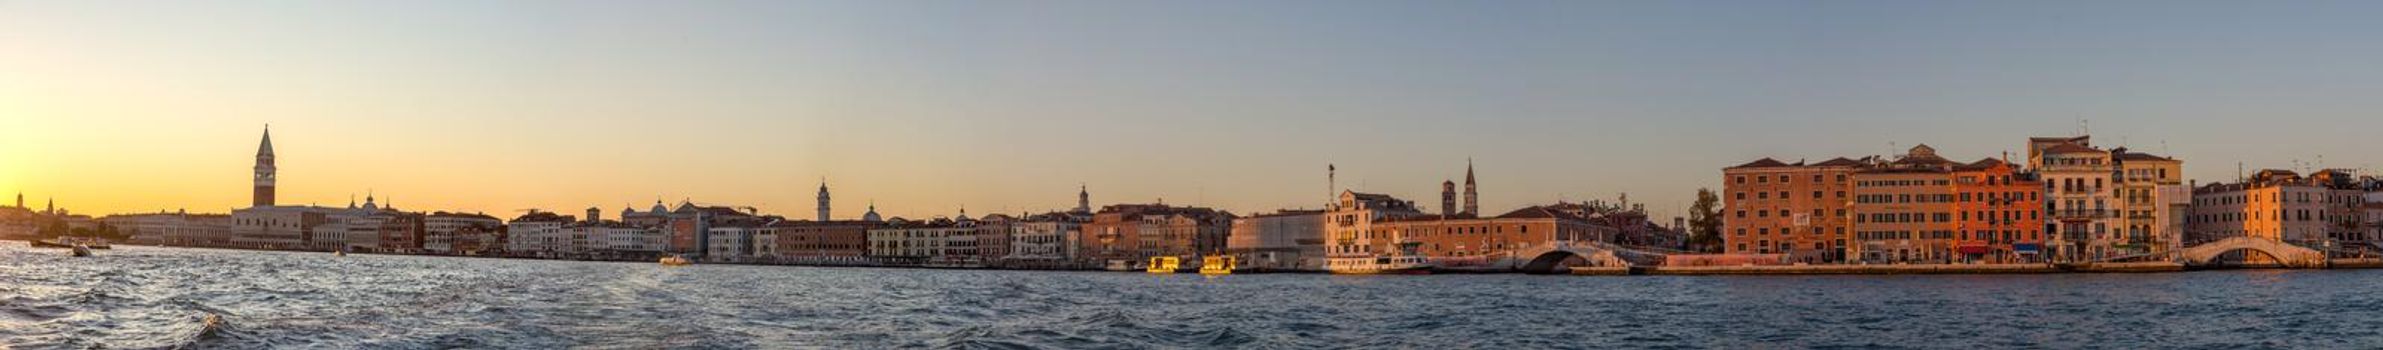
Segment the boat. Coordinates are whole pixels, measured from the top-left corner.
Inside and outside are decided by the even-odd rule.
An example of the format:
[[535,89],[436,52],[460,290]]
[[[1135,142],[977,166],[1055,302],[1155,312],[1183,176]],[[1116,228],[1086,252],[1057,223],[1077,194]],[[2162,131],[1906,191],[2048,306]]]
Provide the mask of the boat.
[[89,249],[104,250],[111,249],[107,241],[101,238],[91,237],[59,237],[52,240],[38,240],[30,241],[29,245],[34,248],[47,248],[68,249],[80,246]]
[[1428,274],[1438,266],[1431,259],[1417,253],[1420,247],[1420,242],[1400,242],[1393,254],[1381,254],[1347,255],[1328,258],[1326,270],[1334,274]]
[[1430,259],[1422,256],[1401,254],[1401,255],[1327,258],[1327,270],[1334,274],[1428,274],[1435,266]]
[[1151,257],[1149,265],[1146,268],[1146,272],[1154,274],[1171,274],[1176,272],[1181,267],[1180,258],[1171,256],[1161,256],[1159,257]]
[[1120,260],[1107,260],[1103,268],[1103,269],[1107,271],[1125,272],[1142,270],[1143,269],[1135,265],[1133,261],[1120,259]]
[[660,264],[666,266],[680,266],[693,265],[692,261],[682,256],[673,255],[663,257],[659,261]]
[[1237,261],[1235,257],[1227,255],[1204,256],[1199,273],[1203,275],[1229,275],[1236,269]]
[[83,246],[78,245],[73,247],[71,256],[78,257],[88,257],[93,255],[89,247]]

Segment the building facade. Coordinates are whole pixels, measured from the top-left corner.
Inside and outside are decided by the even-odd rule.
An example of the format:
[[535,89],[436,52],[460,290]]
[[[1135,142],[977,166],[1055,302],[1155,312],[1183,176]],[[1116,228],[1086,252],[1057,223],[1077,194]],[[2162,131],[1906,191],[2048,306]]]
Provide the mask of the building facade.
[[[1282,210],[1275,212],[1234,219],[1228,238],[1225,252],[1236,257],[1242,266],[1260,269],[1285,270],[1320,270],[1324,269],[1325,223],[1326,212],[1322,210]],[[1444,208],[1454,213],[1454,198],[1451,184],[1444,193]]]
[[228,244],[232,241],[231,216],[223,214],[192,214],[177,212],[148,214],[114,215],[99,219],[103,223],[116,227],[120,233],[128,235],[135,243],[178,246],[219,246]]
[[2353,244],[2365,236],[2361,231],[2365,208],[2365,191],[2344,171],[2326,170],[2305,178],[2289,170],[2262,170],[2244,181],[2235,183],[2214,183],[2196,187],[2192,212],[2188,221],[2193,241],[2206,241],[2237,237],[2263,238],[2312,247],[2338,247]]
[[774,243],[775,259],[788,262],[819,264],[867,264],[868,246],[868,231],[883,225],[879,223],[863,221],[808,221],[804,222],[781,222],[768,226],[776,232]]
[[1091,220],[1089,211],[1064,213],[1056,212],[1029,216],[1008,226],[1011,234],[1010,250],[1006,259],[1015,266],[1037,268],[1054,268],[1090,266],[1089,262],[1080,259],[1076,254],[1081,250],[1082,224]]
[[1843,158],[1838,158],[1814,164],[1799,163],[1790,164],[1767,158],[1724,169],[1722,202],[1724,254],[1780,254],[1793,261],[1806,262],[1844,262],[1851,255],[1849,238],[1854,197],[1853,174],[1864,162]]

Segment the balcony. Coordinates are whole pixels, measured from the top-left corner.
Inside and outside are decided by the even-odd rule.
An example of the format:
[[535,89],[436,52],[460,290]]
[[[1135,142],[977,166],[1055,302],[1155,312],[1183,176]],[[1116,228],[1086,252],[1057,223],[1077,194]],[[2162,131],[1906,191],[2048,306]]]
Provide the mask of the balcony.
[[2110,218],[2115,216],[2115,210],[2092,209],[2069,209],[2067,210],[2055,210],[2051,211],[2051,215],[2056,219],[2061,220],[2089,220]]

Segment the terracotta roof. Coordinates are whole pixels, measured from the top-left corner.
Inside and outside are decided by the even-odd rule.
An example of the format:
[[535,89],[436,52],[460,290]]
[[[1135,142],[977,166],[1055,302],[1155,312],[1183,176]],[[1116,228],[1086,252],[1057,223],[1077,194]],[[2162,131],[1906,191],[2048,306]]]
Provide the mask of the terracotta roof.
[[1975,162],[1954,166],[1958,170],[1984,170],[2003,165],[2007,163],[1995,158],[1986,158]]
[[1913,156],[1907,156],[1896,160],[1892,163],[1900,165],[1952,165],[1957,163],[1942,157],[1931,155],[1915,155]]
[[1561,211],[1551,209],[1545,206],[1532,206],[1515,210],[1493,217],[1500,219],[1520,219],[1543,218],[1550,218],[1576,220],[1587,220],[1587,219],[1565,213]]
[[2174,159],[2143,153],[2129,152],[2116,154],[2116,158],[2120,160],[2141,161],[2169,161]]
[[1397,198],[1384,194],[1377,194],[1357,192],[1350,191],[1354,199],[1373,201],[1397,201]]
[[1859,166],[1863,164],[1855,160],[1842,157],[1838,157],[1830,160],[1815,164],[1812,166]]
[[2099,153],[2104,152],[2101,150],[2072,143],[2063,143],[2045,149],[2044,152],[2049,154],[2070,153]]
[[1769,158],[1763,158],[1758,160],[1737,166],[1730,167],[1731,169],[1740,168],[1755,168],[1778,167],[1786,167],[1791,165]]

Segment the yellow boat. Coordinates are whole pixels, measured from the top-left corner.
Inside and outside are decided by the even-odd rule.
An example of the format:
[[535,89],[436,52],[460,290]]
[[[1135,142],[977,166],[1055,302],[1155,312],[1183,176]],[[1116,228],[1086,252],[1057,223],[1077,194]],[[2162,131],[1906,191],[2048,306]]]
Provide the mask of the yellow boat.
[[1177,272],[1180,267],[1180,259],[1172,256],[1164,256],[1162,257],[1151,257],[1150,262],[1145,271],[1153,274],[1171,274]]
[[1205,256],[1199,272],[1203,275],[1229,275],[1237,266],[1237,259],[1232,256]]
[[671,256],[666,256],[660,259],[659,264],[666,266],[682,266],[694,264],[691,260],[690,260],[680,256],[673,255]]

